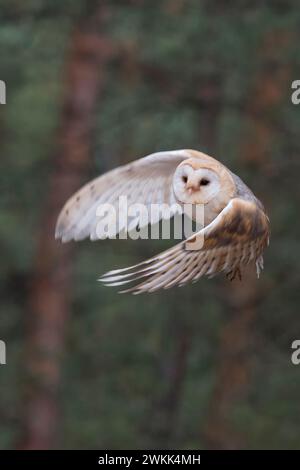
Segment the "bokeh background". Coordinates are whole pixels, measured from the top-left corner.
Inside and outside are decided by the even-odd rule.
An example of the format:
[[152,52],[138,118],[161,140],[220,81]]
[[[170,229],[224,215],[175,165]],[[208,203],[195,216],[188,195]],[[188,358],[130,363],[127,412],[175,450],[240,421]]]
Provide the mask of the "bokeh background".
[[[0,107],[0,174],[1,186],[0,237],[1,255],[0,280],[1,299],[0,338],[7,343],[7,364],[0,366],[0,447],[23,449],[65,448],[70,449],[142,449],[173,448],[180,449],[299,448],[300,420],[300,368],[291,363],[291,341],[300,338],[299,196],[300,107],[291,103],[291,82],[300,78],[299,34],[300,10],[297,0],[258,1],[254,0],[64,0],[1,0],[0,27],[1,58],[0,77],[7,84],[7,104]],[[85,242],[62,245],[54,239],[54,222],[65,200],[82,184],[102,172],[155,151],[179,148],[194,148],[212,154],[241,176],[263,201],[270,215],[273,236],[265,257],[266,268],[259,282],[252,273],[241,283],[218,278],[188,287],[145,296],[120,296],[96,282],[100,274],[113,267],[130,265],[160,251],[169,243],[157,241],[123,241]]]

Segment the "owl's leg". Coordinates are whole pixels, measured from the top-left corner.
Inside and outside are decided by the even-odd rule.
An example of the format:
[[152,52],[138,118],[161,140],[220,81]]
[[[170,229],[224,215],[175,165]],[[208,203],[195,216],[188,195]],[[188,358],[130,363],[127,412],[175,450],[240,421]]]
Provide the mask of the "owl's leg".
[[238,275],[238,277],[241,282],[242,278],[241,271],[239,267],[236,267],[234,270],[230,271],[226,274],[227,279],[231,280],[229,281],[232,282]]

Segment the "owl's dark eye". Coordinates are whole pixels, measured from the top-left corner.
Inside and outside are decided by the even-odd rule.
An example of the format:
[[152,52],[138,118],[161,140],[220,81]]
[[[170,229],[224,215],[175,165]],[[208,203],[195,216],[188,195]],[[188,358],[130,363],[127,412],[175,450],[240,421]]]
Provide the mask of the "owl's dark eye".
[[202,178],[200,182],[200,186],[207,186],[210,182],[208,179],[204,178]]
[[183,176],[182,179],[182,181],[186,184],[188,180],[187,176]]

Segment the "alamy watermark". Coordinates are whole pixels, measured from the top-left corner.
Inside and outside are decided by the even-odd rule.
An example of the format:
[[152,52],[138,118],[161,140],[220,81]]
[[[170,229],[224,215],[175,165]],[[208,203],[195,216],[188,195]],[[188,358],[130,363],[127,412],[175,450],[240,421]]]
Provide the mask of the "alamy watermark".
[[291,362],[295,365],[299,365],[300,363],[300,340],[294,340],[291,346],[292,349],[294,350],[291,356]]
[[[130,204],[127,196],[120,196],[115,204],[99,203],[95,210],[97,222],[93,239],[115,238],[124,239],[130,238],[134,240],[141,239],[162,239],[167,240],[171,239],[179,240],[184,238],[189,240],[187,249],[193,250],[202,248],[204,242],[201,230],[204,226],[204,204],[182,204],[150,203],[151,204],[136,203]],[[196,234],[195,240],[189,238]]]
[[6,363],[6,343],[2,340],[0,340],[0,365],[5,365]]
[[300,80],[294,80],[292,83],[291,88],[295,90],[292,94],[291,96],[291,100],[294,105],[296,105],[300,104]]
[[2,80],[0,80],[0,104],[6,104],[6,85],[4,81]]

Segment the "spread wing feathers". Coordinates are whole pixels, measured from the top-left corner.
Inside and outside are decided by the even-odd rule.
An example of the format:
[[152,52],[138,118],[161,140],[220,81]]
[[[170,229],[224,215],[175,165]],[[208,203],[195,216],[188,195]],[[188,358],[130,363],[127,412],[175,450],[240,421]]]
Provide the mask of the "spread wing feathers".
[[[140,227],[149,224],[137,214],[126,223],[125,214],[126,210],[123,205],[119,211],[119,196],[126,196],[128,204],[133,203],[141,203],[149,207],[152,204],[166,204],[171,205],[175,203],[172,187],[172,180],[175,169],[184,159],[189,158],[189,154],[183,150],[165,152],[158,152],[113,170],[95,179],[83,187],[68,200],[60,213],[57,223],[55,236],[65,242],[72,240],[81,240],[89,236],[93,240],[106,237],[105,227],[101,223],[97,209],[102,204],[110,204],[116,208],[116,234],[127,228],[127,224],[132,229],[139,225]],[[163,206],[160,215],[153,215],[154,220],[148,221],[152,223],[158,222],[162,218],[170,218],[175,212],[164,211]],[[115,235],[110,232],[110,236]]]
[[136,281],[142,280],[142,282],[120,292],[130,292],[137,294],[144,292],[153,292],[162,288],[166,289],[176,285],[182,286],[191,281],[195,282],[203,275],[213,276],[221,272],[229,273],[240,266],[245,265],[252,261],[256,261],[258,269],[262,269],[262,252],[268,243],[269,237],[269,221],[264,212],[258,207],[256,203],[237,198],[231,200],[219,215],[206,227],[186,240],[150,259],[129,268],[115,270],[107,273],[99,280],[106,285],[113,286],[120,286]]

